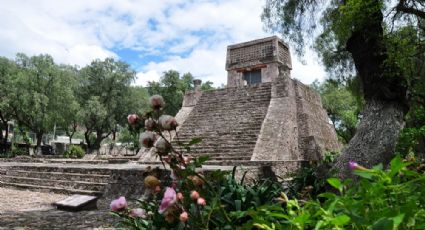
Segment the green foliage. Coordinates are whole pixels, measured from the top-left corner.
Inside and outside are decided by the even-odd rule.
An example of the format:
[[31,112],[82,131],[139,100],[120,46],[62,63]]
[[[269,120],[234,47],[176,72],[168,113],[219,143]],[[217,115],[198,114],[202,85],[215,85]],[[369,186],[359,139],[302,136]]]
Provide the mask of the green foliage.
[[55,64],[53,58],[48,55],[41,55],[29,57],[23,54],[18,54],[16,58],[16,63],[18,68],[17,72],[12,78],[9,86],[13,89],[10,95],[10,105],[13,109],[14,113],[14,117],[20,125],[24,126],[37,134],[37,146],[40,145],[42,135],[53,128],[56,123],[61,123],[62,115],[68,113],[69,106],[63,106],[69,103],[73,104],[74,96],[70,86],[75,83],[69,76],[67,71]]
[[425,141],[425,108],[421,105],[417,105],[417,107],[413,107],[406,117],[407,123],[407,127],[402,130],[399,139],[397,147],[397,151],[400,153],[415,153],[419,157],[425,159],[425,151],[424,147]]
[[[80,84],[78,92],[79,103],[83,109],[80,113],[81,123],[86,127],[85,138],[90,150],[98,149],[102,140],[109,136],[111,133],[116,131],[118,125],[124,125],[126,122],[126,115],[136,110],[136,106],[140,104],[132,102],[144,98],[138,98],[139,93],[137,89],[131,90],[130,85],[135,77],[135,73],[127,63],[108,58],[102,61],[98,60],[93,61],[90,65],[83,68],[80,72]],[[96,133],[96,139],[92,142],[89,137],[92,133]]]
[[168,70],[170,71],[164,72],[159,82],[149,82],[147,88],[150,95],[161,95],[167,103],[164,109],[165,113],[173,116],[177,114],[182,105],[184,93],[189,90],[193,89],[193,76],[189,73],[187,73],[182,76],[181,77],[179,72],[172,70]]
[[[185,92],[189,91],[194,89],[193,82],[194,78],[191,73],[186,73],[181,76],[180,73],[174,70],[170,70],[163,73],[161,77],[159,82],[148,82],[147,89],[150,95],[161,95],[167,103],[164,109],[165,113],[170,115],[175,116],[180,109],[181,108]],[[214,89],[212,81],[208,81],[201,84],[201,90],[205,91]]]
[[67,150],[63,154],[65,158],[83,158],[85,154],[85,152],[80,146],[76,145],[70,145]]
[[371,169],[360,168],[352,172],[359,177],[357,181],[348,180],[342,181],[336,178],[330,178],[326,181],[338,192],[326,192],[319,195],[320,200],[313,200],[302,202],[295,199],[288,199],[281,205],[272,205],[264,206],[259,209],[250,211],[250,215],[253,219],[251,224],[261,229],[387,229],[423,229],[425,225],[425,175],[419,171],[421,167],[418,163],[405,161],[398,156],[391,161],[389,169],[383,170],[381,164]]
[[137,133],[133,132],[132,132],[127,128],[123,128],[125,129],[122,129],[118,136],[120,136],[119,137],[118,141],[125,144],[124,145],[131,150],[136,150],[140,149],[139,142],[139,136]]

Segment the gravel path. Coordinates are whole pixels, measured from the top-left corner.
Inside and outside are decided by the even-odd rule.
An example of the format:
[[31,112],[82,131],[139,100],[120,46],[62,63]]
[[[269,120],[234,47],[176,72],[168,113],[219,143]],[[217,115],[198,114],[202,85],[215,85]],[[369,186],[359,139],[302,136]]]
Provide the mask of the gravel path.
[[109,210],[101,210],[74,212],[68,212],[57,210],[50,204],[66,197],[68,195],[41,192],[27,191],[0,187],[0,229],[66,229],[112,229],[112,223],[116,220],[109,214]]

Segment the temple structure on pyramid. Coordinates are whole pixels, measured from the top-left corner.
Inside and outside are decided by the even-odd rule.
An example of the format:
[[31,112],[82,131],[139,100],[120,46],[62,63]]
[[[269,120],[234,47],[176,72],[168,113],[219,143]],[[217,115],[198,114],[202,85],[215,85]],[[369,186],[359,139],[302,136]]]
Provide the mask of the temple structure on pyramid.
[[[176,117],[179,123],[178,136],[180,141],[187,141],[196,137],[202,138],[202,142],[192,147],[189,155],[197,156],[206,154],[210,157],[206,164],[217,165],[254,165],[270,162],[295,165],[299,162],[318,160],[328,151],[338,151],[341,147],[338,141],[334,127],[330,124],[328,116],[322,106],[320,95],[312,89],[298,81],[291,78],[292,63],[288,45],[275,36],[228,46],[227,50],[226,67],[228,74],[226,88],[203,92],[200,89],[201,80],[194,80],[195,89],[185,95],[183,106]],[[148,154],[143,156],[140,161],[152,161]]]

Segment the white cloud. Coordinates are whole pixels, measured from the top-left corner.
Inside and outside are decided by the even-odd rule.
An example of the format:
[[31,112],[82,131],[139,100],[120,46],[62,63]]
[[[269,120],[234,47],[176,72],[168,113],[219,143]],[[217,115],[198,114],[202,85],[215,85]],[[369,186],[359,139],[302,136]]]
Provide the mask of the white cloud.
[[155,70],[151,70],[144,73],[145,72],[140,72],[136,74],[136,80],[135,84],[137,85],[141,85],[146,86],[148,82],[157,81],[159,81],[160,77],[160,73],[159,73]]
[[[216,86],[226,82],[227,74],[224,69],[227,45],[259,38],[270,35],[263,31],[260,16],[264,0],[197,1],[171,0],[152,1],[148,0],[87,0],[52,0],[28,1],[22,0],[10,1],[0,0],[0,52],[0,56],[14,57],[17,52],[23,52],[29,55],[44,53],[51,54],[57,62],[83,66],[96,58],[102,59],[109,56],[119,57],[113,50],[125,49],[140,53],[136,56],[145,57],[151,55],[160,57],[153,60],[146,59],[137,66],[138,71],[136,84],[145,84],[150,80],[158,80],[163,71],[174,69],[180,72],[190,72],[201,79],[213,81]],[[324,73],[320,66],[307,58],[308,66],[300,65],[293,56],[293,76],[308,84],[316,78],[323,79]]]

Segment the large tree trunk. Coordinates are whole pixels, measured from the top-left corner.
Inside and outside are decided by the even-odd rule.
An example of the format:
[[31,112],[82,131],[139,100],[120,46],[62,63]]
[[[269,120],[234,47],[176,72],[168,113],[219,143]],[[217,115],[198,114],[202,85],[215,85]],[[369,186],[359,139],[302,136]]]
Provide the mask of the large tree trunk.
[[36,152],[37,154],[41,154],[41,145],[43,134],[42,132],[36,132]]
[[393,156],[400,130],[403,126],[404,117],[408,110],[405,81],[397,64],[389,62],[382,25],[383,16],[379,6],[379,1],[375,1],[371,3],[371,9],[378,9],[370,15],[370,20],[354,27],[355,28],[347,42],[347,49],[352,55],[356,68],[358,74],[361,80],[364,97],[366,104],[363,113],[363,117],[358,127],[355,135],[341,155],[337,160],[334,166],[339,172],[339,177],[350,177],[351,175],[347,170],[347,163],[351,160],[368,167],[381,163],[386,164]]
[[92,152],[92,144],[90,138],[90,134],[92,133],[88,130],[87,129],[84,133],[85,140],[87,145],[87,152],[90,153]]
[[366,167],[371,167],[380,163],[387,164],[394,155],[395,148],[401,128],[403,128],[404,122],[405,108],[396,103],[392,103],[385,101],[378,101],[368,101],[365,106],[363,113],[363,117],[359,125],[356,133],[349,143],[347,148],[343,152],[334,165],[339,171],[341,177],[345,177],[351,174],[347,166],[349,161],[353,160]]

